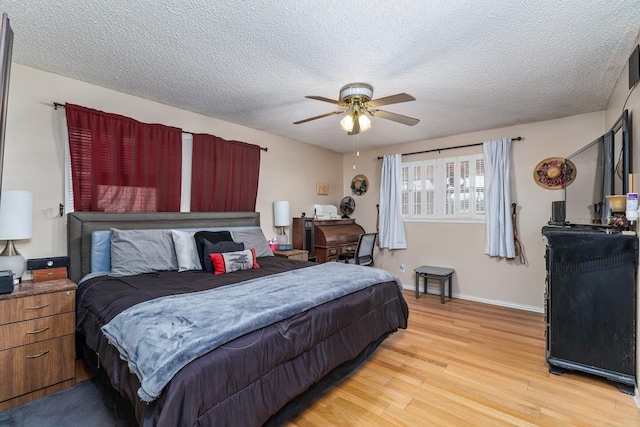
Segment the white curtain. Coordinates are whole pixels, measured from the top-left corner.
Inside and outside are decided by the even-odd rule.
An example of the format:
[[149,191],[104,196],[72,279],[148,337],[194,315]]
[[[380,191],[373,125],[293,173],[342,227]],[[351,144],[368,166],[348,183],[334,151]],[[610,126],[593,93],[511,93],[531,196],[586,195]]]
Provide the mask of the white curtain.
[[401,154],[395,154],[393,155],[385,155],[383,159],[380,192],[379,219],[379,244],[380,248],[396,249],[406,249],[407,245],[402,214],[402,158]]
[[500,139],[483,143],[483,153],[485,166],[486,220],[485,253],[489,255],[507,258],[515,258],[514,234],[511,215],[510,180],[511,138]]

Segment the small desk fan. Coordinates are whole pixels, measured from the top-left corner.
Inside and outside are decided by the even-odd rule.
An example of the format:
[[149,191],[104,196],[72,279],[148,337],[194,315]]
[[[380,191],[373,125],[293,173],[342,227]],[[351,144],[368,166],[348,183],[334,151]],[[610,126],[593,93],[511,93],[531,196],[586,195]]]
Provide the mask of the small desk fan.
[[349,214],[350,215],[354,212],[355,208],[355,200],[350,196],[346,196],[341,200],[340,205],[340,210],[343,214],[342,218],[349,218]]

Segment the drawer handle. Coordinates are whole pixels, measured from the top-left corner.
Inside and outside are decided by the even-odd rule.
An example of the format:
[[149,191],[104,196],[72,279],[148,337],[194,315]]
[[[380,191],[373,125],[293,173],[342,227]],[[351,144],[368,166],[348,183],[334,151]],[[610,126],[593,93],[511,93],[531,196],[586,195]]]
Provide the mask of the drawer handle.
[[41,353],[33,355],[27,355],[26,358],[31,359],[37,358],[45,355],[50,352],[48,350]]
[[27,331],[26,334],[37,334],[48,330],[49,328],[50,327],[46,327],[44,328],[32,331]]
[[49,306],[51,304],[45,304],[43,305],[30,307],[26,307],[27,310],[35,310],[44,308]]
[[53,274],[54,273],[50,272],[48,274],[49,277],[53,276]]

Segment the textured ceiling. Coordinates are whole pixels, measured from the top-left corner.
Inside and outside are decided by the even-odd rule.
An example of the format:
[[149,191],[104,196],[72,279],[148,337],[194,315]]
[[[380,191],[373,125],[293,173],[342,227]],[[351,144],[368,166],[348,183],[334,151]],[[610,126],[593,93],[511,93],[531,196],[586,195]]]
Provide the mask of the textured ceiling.
[[350,152],[354,139],[340,130],[339,115],[297,125],[292,122],[335,110],[331,104],[304,98],[308,94],[337,99],[340,87],[349,82],[366,82],[374,86],[374,99],[406,91],[418,100],[382,108],[422,120],[414,128],[373,117],[372,129],[358,136],[360,148],[421,140],[596,111],[604,109],[640,31],[640,8],[637,0],[560,1],[556,0],[348,0],[255,0],[251,1],[171,0],[0,0],[0,11],[8,12],[15,34],[13,61],[24,65],[341,152]]

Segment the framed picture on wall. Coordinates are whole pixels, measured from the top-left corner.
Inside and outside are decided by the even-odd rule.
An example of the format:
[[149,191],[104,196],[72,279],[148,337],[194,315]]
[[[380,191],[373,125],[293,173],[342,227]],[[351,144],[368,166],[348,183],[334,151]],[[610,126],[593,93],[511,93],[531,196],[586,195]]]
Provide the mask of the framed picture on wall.
[[316,189],[317,195],[328,195],[329,191],[329,186],[327,183],[321,182],[316,182]]

